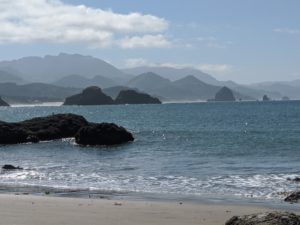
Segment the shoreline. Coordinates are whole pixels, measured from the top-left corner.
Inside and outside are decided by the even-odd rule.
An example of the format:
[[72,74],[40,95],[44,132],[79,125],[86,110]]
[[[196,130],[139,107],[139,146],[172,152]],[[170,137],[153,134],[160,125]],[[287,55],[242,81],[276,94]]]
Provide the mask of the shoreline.
[[[0,194],[0,214],[1,220],[0,224],[11,225],[35,225],[42,224],[46,225],[55,224],[77,225],[88,224],[94,225],[99,224],[105,224],[139,225],[146,224],[169,225],[180,225],[184,224],[189,225],[215,225],[223,224],[233,216],[273,211],[287,211],[268,207],[231,204],[214,204],[208,203],[157,201],[147,201],[96,199],[73,198],[45,196],[23,195]],[[289,210],[289,211],[300,214],[300,210]]]
[[76,188],[62,188],[46,186],[26,185],[17,186],[10,184],[0,185],[0,195],[25,196],[31,196],[44,197],[57,198],[80,199],[91,199],[95,200],[100,199],[104,199],[118,201],[160,202],[171,202],[169,203],[184,202],[193,204],[226,205],[237,205],[248,206],[263,207],[284,210],[300,210],[300,203],[291,203],[282,201],[285,198],[274,198],[270,199],[266,198],[260,198],[246,197],[231,195],[221,195],[205,194],[201,195],[191,194],[169,193],[142,192],[109,190],[94,190],[87,188],[78,189]]

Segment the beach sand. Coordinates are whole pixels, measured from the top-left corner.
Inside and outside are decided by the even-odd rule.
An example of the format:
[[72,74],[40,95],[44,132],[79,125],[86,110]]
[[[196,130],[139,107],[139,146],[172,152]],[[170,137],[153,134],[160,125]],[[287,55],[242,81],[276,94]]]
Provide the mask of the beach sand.
[[64,225],[96,225],[100,224],[107,225],[147,225],[149,224],[158,225],[218,225],[222,224],[234,215],[241,215],[258,212],[272,211],[272,209],[262,207],[234,205],[221,205],[198,203],[175,202],[143,201],[121,201],[101,199],[88,199],[55,197],[50,197],[23,195],[0,195],[0,225]]

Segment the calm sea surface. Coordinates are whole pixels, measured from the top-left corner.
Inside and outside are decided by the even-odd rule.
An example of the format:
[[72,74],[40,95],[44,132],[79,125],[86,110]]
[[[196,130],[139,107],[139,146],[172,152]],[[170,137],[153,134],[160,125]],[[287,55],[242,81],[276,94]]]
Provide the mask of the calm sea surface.
[[233,199],[244,202],[255,201],[282,203],[283,196],[278,193],[298,189],[300,185],[286,180],[300,175],[300,101],[291,101],[289,102],[254,102],[141,105],[74,107],[24,107],[0,108],[0,120],[9,121],[18,121],[38,116],[43,116],[55,113],[75,113],[85,116],[89,121],[98,122],[114,122],[130,130],[134,135],[136,139],[133,143],[116,147],[107,148],[103,147],[81,147],[75,144],[73,139],[67,139],[36,144],[26,144],[6,146],[0,146],[0,165],[7,164],[17,165],[26,168],[22,171],[6,172],[0,172],[0,191],[27,191],[40,192],[47,190],[59,193],[79,193],[128,195],[177,197],[195,199],[211,199],[228,200]]

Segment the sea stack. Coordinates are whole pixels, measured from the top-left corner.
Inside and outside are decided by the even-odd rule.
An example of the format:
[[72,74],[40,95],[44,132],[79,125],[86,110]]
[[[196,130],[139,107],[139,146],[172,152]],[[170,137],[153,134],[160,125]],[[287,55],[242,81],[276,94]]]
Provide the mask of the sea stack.
[[6,102],[0,97],[0,106],[8,106],[10,105]]
[[265,101],[270,101],[270,98],[266,95],[264,95],[262,100]]
[[214,100],[217,101],[235,101],[235,98],[233,93],[232,90],[227,87],[223,87],[216,93],[215,98]]
[[150,96],[149,94],[143,93],[138,92],[134,90],[121,90],[115,101],[116,104],[161,104],[161,101],[157,98]]
[[71,96],[65,99],[64,105],[107,105],[114,104],[114,102],[112,98],[106,95],[102,92],[101,88],[95,86],[91,86],[83,90],[82,93]]

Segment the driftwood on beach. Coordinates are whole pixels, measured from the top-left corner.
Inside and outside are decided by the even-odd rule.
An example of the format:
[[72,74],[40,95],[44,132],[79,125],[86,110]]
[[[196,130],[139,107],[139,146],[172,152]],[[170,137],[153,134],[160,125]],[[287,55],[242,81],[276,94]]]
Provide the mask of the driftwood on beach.
[[[96,129],[94,129],[96,124],[88,122],[83,116],[72,114],[58,114],[49,116],[33,118],[33,119],[12,123],[0,121],[0,144],[15,144],[33,142],[45,141],[65,138],[76,137],[77,142],[82,145],[110,145],[126,143],[134,140],[133,136],[125,128],[112,124],[105,123],[105,125],[98,124]],[[92,138],[86,138],[87,133],[86,130],[92,130],[94,133],[89,132],[88,135],[92,135]]]

